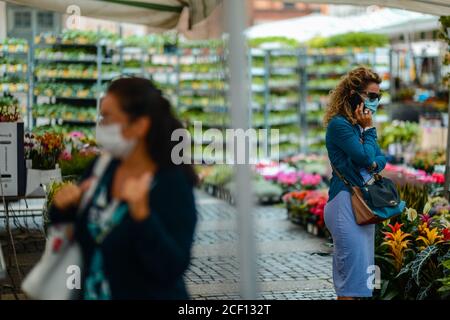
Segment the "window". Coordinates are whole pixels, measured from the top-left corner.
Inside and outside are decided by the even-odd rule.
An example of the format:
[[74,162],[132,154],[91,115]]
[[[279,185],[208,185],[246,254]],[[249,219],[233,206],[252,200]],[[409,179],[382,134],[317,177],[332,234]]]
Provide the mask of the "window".
[[296,7],[295,3],[291,2],[284,2],[284,9],[289,10],[295,10],[296,8]]
[[16,11],[14,14],[14,24],[15,28],[22,28],[24,29],[31,28],[31,12]]
[[51,12],[39,12],[37,18],[38,22],[38,26],[41,28],[53,28],[54,22],[54,14]]

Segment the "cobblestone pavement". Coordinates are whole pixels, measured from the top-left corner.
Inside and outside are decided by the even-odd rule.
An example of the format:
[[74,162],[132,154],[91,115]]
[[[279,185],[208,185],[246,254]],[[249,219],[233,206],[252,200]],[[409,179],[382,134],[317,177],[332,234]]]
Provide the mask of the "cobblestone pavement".
[[[255,235],[258,247],[258,271],[257,280],[260,291],[259,299],[279,299],[288,300],[335,299],[331,277],[332,250],[325,239],[318,238],[307,233],[299,227],[288,221],[286,217],[286,210],[278,206],[256,207],[254,214],[255,226]],[[239,299],[239,264],[236,254],[238,236],[235,230],[235,209],[226,203],[200,192],[197,195],[199,218],[193,251],[193,257],[190,268],[185,277],[190,292],[193,299]]]

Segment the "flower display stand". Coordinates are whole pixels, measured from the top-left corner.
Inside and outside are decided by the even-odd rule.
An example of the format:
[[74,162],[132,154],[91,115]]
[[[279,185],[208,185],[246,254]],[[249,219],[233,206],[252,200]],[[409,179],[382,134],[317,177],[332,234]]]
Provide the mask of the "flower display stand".
[[62,176],[60,168],[56,168],[51,170],[45,170],[27,169],[27,181],[26,194],[28,195],[37,193],[44,193],[45,195],[44,187],[52,183],[57,182],[62,182]]

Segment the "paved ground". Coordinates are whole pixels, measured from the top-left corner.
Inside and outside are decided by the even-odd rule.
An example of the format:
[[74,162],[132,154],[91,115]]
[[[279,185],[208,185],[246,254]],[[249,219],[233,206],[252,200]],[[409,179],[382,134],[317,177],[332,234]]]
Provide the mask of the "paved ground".
[[[257,207],[254,213],[258,250],[258,259],[259,271],[257,276],[261,299],[334,299],[335,295],[331,280],[331,250],[326,240],[312,236],[287,220],[285,209],[277,206]],[[226,203],[199,192],[197,197],[198,201],[199,219],[191,266],[185,277],[193,299],[239,299],[239,264],[236,256],[237,238],[235,231],[235,209]],[[44,246],[42,235],[38,232],[31,233],[27,232],[21,233],[19,225],[15,233],[20,271],[22,275],[26,274],[39,258]],[[14,296],[11,289],[2,285],[11,283],[0,282],[0,299],[24,299],[23,295]],[[3,251],[7,257],[8,249],[5,245],[6,236],[3,232],[0,236]],[[17,270],[13,269],[10,274],[16,279],[16,283],[20,283]],[[30,221],[30,226],[41,224],[39,222]]]
[[[335,299],[331,278],[331,250],[326,240],[312,236],[287,220],[285,209],[277,206],[257,207],[254,214],[256,225],[256,236],[258,247],[258,260],[259,271],[257,276],[261,299]],[[237,236],[235,229],[235,211],[233,207],[224,202],[208,196],[202,193],[198,193],[199,224],[197,230],[193,253],[192,265],[186,275],[186,280],[193,299],[239,299],[239,264],[236,256]]]

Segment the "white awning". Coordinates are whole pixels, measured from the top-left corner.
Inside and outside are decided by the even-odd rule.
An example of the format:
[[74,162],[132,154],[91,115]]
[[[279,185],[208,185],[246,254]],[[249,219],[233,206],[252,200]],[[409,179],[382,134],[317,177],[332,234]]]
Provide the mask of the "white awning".
[[137,0],[133,1],[117,0],[5,0],[9,3],[34,7],[62,13],[73,13],[67,11],[74,6],[79,7],[82,16],[128,23],[141,24],[154,28],[171,29],[176,27],[183,12],[187,10],[189,13],[189,25],[192,26],[197,24],[206,19],[223,0]]
[[365,14],[347,17],[338,17],[315,14],[293,19],[257,25],[248,29],[247,33],[248,37],[252,38],[274,36],[283,36],[293,38],[301,42],[307,41],[317,36],[326,37],[355,31],[388,34],[392,35],[407,32],[427,31],[440,28],[439,19],[437,16],[396,9],[386,8],[370,12]]

